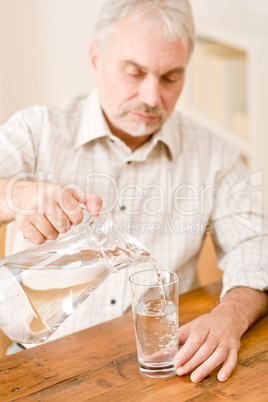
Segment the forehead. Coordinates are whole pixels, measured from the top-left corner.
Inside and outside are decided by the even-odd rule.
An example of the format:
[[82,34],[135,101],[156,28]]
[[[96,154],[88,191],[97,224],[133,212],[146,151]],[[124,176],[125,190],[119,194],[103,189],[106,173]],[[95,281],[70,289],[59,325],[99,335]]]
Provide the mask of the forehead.
[[180,67],[185,67],[187,63],[188,51],[188,45],[179,37],[175,40],[171,41],[161,31],[158,26],[146,21],[127,18],[118,23],[116,27],[115,32],[106,46],[107,63],[124,63],[124,61],[131,60],[140,65],[144,66],[149,70],[156,70],[163,73],[169,70]]

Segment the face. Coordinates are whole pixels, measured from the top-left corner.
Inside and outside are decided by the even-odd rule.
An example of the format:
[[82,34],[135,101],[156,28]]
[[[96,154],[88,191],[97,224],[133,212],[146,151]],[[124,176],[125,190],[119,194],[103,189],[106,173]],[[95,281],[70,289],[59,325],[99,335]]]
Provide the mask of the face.
[[106,118],[112,132],[123,140],[126,135],[137,136],[148,136],[159,130],[172,112],[183,87],[188,55],[188,47],[179,39],[175,42],[170,42],[159,33],[157,28],[129,19],[122,20],[116,28],[116,33],[101,52],[97,44],[93,44],[90,53],[91,67],[96,80],[101,105]]

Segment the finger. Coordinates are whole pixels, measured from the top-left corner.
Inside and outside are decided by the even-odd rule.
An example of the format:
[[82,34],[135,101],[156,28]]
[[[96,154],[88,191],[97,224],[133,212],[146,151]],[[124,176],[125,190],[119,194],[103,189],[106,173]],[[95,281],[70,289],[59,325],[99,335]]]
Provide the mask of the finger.
[[35,245],[40,245],[44,243],[47,239],[33,224],[28,224],[23,230],[23,234],[24,238],[28,240]]
[[219,344],[212,355],[191,374],[191,380],[195,383],[199,382],[203,379],[217,367],[226,359],[228,352],[228,350]]
[[[186,324],[179,328],[178,333],[178,343],[179,347],[185,344],[186,341],[191,331],[192,326],[192,322],[187,324]],[[179,366],[181,365],[180,358],[180,349],[176,354],[174,358],[173,364],[178,367]]]
[[100,211],[103,204],[102,198],[94,194],[90,194],[87,198],[86,205],[87,209],[90,214],[94,216],[98,216],[100,215]]
[[177,354],[174,360],[173,364],[177,367],[182,366],[188,361],[192,358],[192,357],[205,341],[209,333],[209,329],[200,325],[196,324],[192,327],[192,330],[185,343],[181,348]]
[[50,240],[54,240],[58,237],[59,233],[56,229],[46,217],[47,216],[41,215],[43,216],[38,216],[38,218],[34,217],[32,222],[34,226],[44,237],[46,239]]
[[65,214],[72,224],[78,224],[82,222],[83,218],[83,212],[76,195],[76,190],[73,189],[67,186],[66,187],[61,195],[61,199],[58,200],[58,204],[59,206]]
[[45,214],[45,215],[47,219],[57,231],[58,232],[62,234],[67,232],[72,226],[72,223],[62,209],[57,205],[55,205],[53,214]]
[[74,192],[72,194],[75,199],[80,203],[81,203],[85,204],[88,211],[91,215],[95,216],[99,216],[101,208],[103,204],[103,201],[101,197],[95,194],[89,194],[79,190],[75,189],[70,189]]
[[228,354],[226,360],[225,360],[221,369],[219,372],[217,377],[219,381],[223,382],[227,380],[237,363],[238,356],[238,352],[234,349],[230,349],[228,352]]
[[188,373],[200,365],[206,360],[210,357],[215,350],[217,346],[218,345],[214,342],[213,342],[211,338],[207,338],[207,340],[197,351],[189,361],[188,361],[183,365],[179,367],[178,367],[176,371],[177,375],[184,375]]

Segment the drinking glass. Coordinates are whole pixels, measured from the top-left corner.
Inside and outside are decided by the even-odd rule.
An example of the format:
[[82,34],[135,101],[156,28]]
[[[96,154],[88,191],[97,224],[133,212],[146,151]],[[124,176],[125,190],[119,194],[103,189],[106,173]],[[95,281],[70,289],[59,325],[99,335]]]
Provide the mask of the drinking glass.
[[173,271],[149,269],[142,271],[138,271],[131,275],[129,279],[131,284],[132,303],[139,367],[140,374],[145,377],[160,379],[173,377],[176,373],[176,369],[173,365],[173,360],[178,350],[178,275]]

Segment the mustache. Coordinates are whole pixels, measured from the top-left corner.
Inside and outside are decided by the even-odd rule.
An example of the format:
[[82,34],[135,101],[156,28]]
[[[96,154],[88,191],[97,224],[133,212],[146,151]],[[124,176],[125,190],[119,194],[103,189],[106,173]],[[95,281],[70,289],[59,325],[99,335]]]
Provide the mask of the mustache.
[[155,115],[160,117],[161,118],[165,118],[166,114],[166,111],[158,107],[159,106],[153,107],[149,106],[145,104],[132,104],[134,105],[124,106],[121,108],[119,117],[123,117],[126,114],[132,111],[139,112],[147,113]]

